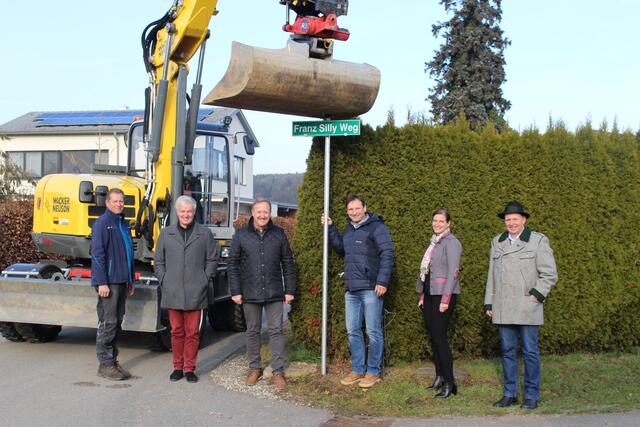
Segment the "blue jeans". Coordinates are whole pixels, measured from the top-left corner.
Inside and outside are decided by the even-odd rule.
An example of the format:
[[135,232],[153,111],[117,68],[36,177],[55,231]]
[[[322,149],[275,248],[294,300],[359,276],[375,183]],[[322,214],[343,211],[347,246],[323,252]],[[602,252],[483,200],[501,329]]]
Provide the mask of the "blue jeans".
[[504,388],[503,395],[507,397],[518,397],[518,362],[517,358],[518,336],[520,336],[522,341],[522,351],[525,369],[524,374],[524,399],[529,399],[538,400],[540,396],[541,370],[541,365],[538,344],[538,338],[539,326],[521,325],[499,325],[499,332],[502,350],[502,361]]
[[[382,313],[384,297],[378,297],[373,290],[362,290],[358,291],[345,293],[345,302],[346,324],[352,363],[352,372],[360,374],[372,374],[381,375],[383,348]],[[365,345],[362,327],[363,319],[366,326],[366,331],[369,341],[366,369],[365,365]]]

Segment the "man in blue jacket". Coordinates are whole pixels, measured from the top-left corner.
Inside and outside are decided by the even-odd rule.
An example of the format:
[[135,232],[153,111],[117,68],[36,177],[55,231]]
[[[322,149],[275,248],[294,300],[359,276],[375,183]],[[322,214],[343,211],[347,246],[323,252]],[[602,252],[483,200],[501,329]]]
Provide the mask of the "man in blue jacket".
[[[344,267],[345,303],[345,317],[352,362],[352,372],[340,381],[344,385],[358,384],[361,388],[370,388],[380,381],[382,371],[383,337],[382,315],[384,296],[387,291],[394,263],[394,249],[391,235],[382,218],[374,213],[368,213],[363,197],[353,194],[346,198],[347,214],[350,220],[341,236],[331,218],[327,218],[330,242],[334,250],[345,257]],[[365,344],[361,326],[364,318],[369,343],[369,348],[365,367]],[[320,221],[324,224],[324,216]]]
[[105,212],[97,219],[92,228],[92,241],[91,245],[92,259],[92,286],[97,288],[98,296],[97,310],[98,320],[98,326],[96,340],[96,350],[99,363],[98,376],[113,380],[124,380],[130,377],[130,373],[119,364],[117,359],[118,353],[117,342],[125,312],[125,304],[127,295],[131,296],[134,292],[133,275],[133,245],[130,226],[125,220],[123,213],[124,207],[124,194],[120,189],[112,188],[107,194]]

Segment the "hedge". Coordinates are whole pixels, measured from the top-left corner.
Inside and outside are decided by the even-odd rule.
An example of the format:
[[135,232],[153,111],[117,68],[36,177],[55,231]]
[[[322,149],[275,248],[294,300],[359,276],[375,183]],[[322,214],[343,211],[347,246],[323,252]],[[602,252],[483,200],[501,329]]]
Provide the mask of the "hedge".
[[[431,234],[431,212],[443,206],[452,212],[452,229],[462,243],[461,294],[449,334],[456,355],[495,355],[499,347],[497,331],[482,311],[491,237],[505,230],[502,222],[496,215],[512,198],[523,202],[531,214],[529,227],[548,236],[556,257],[560,279],[545,302],[545,324],[541,329],[540,349],[545,353],[623,350],[640,343],[640,238],[640,173],[638,137],[630,132],[595,130],[588,125],[571,133],[561,124],[551,124],[544,134],[535,129],[519,132],[496,133],[491,126],[475,132],[462,120],[455,124],[437,127],[412,123],[398,129],[391,124],[375,129],[364,125],[360,137],[332,138],[331,215],[340,230],[347,224],[343,198],[352,191],[365,197],[369,210],[383,216],[395,240],[396,264],[385,306],[385,328],[387,353],[391,360],[406,360],[429,355],[425,331],[418,308],[414,286],[419,264]],[[318,349],[320,344],[322,285],[322,229],[319,220],[323,207],[323,139],[313,142],[299,196],[298,223],[294,248],[300,279],[300,294],[295,302],[292,319],[295,337]],[[328,337],[329,353],[342,358],[348,355],[344,316],[344,292],[340,276],[344,261],[331,250]]]
[[3,201],[0,205],[0,272],[8,266],[15,263],[36,263],[41,259],[47,259],[51,257],[44,253],[38,251],[31,237],[31,233],[33,218],[33,201]]

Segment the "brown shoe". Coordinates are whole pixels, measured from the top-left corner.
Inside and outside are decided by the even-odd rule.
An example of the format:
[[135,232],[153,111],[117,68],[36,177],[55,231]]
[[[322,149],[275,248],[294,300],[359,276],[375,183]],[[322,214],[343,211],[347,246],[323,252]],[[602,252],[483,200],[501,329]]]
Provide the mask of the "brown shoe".
[[254,370],[252,369],[246,378],[246,382],[245,380],[246,385],[251,386],[255,385],[257,382],[262,376],[262,370]]
[[365,376],[364,374],[360,374],[352,372],[349,375],[341,379],[340,382],[343,385],[352,385],[361,381]]
[[131,373],[126,369],[119,364],[120,363],[116,361],[114,362],[114,366],[124,377],[124,379],[128,379],[131,378]]
[[279,372],[273,374],[273,381],[276,389],[280,391],[282,391],[286,389],[286,380],[283,373]]
[[125,380],[127,378],[112,364],[110,365],[100,365],[97,374],[100,377],[115,381]]
[[359,387],[364,388],[368,388],[372,387],[381,380],[381,379],[380,375],[372,374],[366,374],[364,378],[358,383]]

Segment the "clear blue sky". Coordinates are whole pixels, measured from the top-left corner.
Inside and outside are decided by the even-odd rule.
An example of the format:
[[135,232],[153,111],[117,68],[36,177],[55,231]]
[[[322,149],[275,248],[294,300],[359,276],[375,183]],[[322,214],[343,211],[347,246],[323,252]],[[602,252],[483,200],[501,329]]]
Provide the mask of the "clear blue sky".
[[[636,130],[640,127],[638,100],[640,93],[640,38],[636,32],[640,15],[640,0],[504,0],[502,28],[513,44],[505,51],[507,82],[503,88],[505,96],[513,105],[506,117],[513,128],[524,129],[533,124],[544,129],[550,116],[562,120],[572,129],[589,117],[597,126],[605,119],[611,124],[616,118],[620,128]],[[143,107],[143,93],[147,78],[141,59],[140,34],[145,25],[160,17],[171,4],[171,0],[49,1],[8,1],[3,6],[0,51],[2,55],[2,89],[0,93],[0,124],[30,111],[93,110]],[[349,15],[339,22],[353,33],[349,41],[336,43],[334,55],[337,59],[374,64],[382,71],[382,86],[374,108],[362,118],[374,127],[384,123],[389,109],[394,108],[398,125],[404,124],[407,110],[429,112],[430,105],[425,99],[432,84],[424,72],[424,62],[430,60],[441,42],[432,37],[431,24],[448,18],[437,0],[351,0]],[[212,88],[224,74],[229,60],[231,41],[269,48],[284,47],[288,35],[281,31],[285,13],[277,0],[219,0],[219,14],[211,20],[212,39],[208,42],[203,81],[205,92]],[[291,121],[305,118],[245,111],[261,145],[255,156],[255,173],[303,172],[311,139],[291,137]]]

